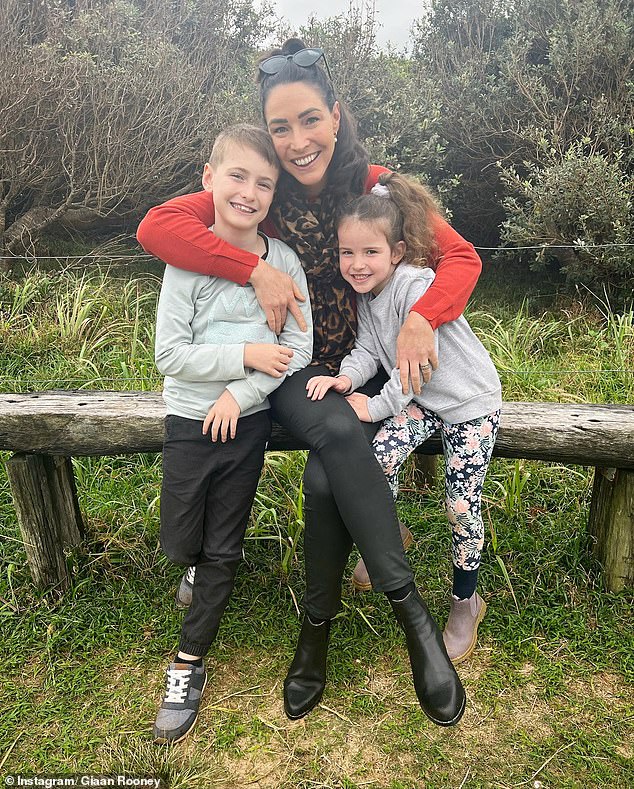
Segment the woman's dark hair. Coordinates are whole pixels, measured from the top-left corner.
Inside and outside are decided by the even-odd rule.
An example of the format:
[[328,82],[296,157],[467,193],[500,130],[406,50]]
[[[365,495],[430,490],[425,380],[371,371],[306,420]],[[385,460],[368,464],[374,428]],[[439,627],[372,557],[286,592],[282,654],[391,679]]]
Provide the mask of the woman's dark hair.
[[[340,110],[340,122],[333,157],[328,167],[327,174],[329,191],[338,198],[363,194],[368,173],[369,158],[358,138],[356,124],[353,115],[342,101],[338,99]],[[331,112],[337,100],[333,86],[325,70],[319,65],[319,61],[312,66],[302,67],[295,64],[291,59],[275,74],[266,74],[259,70],[257,75],[261,105],[263,114],[267,99],[272,89],[279,85],[301,82],[309,85],[319,92]],[[281,48],[275,48],[259,58],[259,63],[274,55],[292,55],[307,46],[299,39],[293,38],[286,41]],[[297,189],[297,181],[282,169],[278,190],[284,191]]]

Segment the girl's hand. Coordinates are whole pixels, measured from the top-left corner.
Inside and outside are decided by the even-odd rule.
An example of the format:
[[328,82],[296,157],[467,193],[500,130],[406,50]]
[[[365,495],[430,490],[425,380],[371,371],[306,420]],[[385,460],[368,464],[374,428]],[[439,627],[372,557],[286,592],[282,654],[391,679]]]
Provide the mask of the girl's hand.
[[332,389],[342,394],[350,390],[352,383],[350,379],[346,376],[339,376],[335,377],[329,376],[313,376],[308,382],[306,386],[307,392],[307,397],[314,401],[322,399],[328,390]]
[[360,421],[367,422],[372,422],[372,420],[369,413],[367,404],[369,399],[368,396],[358,393],[354,393],[346,397],[347,401],[354,410]]
[[283,374],[287,372],[290,361],[293,355],[293,350],[282,345],[261,343],[248,343],[244,345],[243,360],[244,366],[260,371],[277,378],[282,377]]
[[235,438],[237,428],[237,424],[240,413],[240,407],[230,392],[226,389],[211,407],[203,423],[202,432],[205,436],[211,427],[210,437],[213,442],[217,442],[219,435],[222,442],[226,442],[228,438]]
[[431,380],[432,370],[438,369],[438,361],[434,339],[434,331],[427,319],[415,311],[411,311],[402,326],[397,341],[397,349],[396,365],[399,369],[403,394],[407,394],[410,390],[410,382],[414,394],[421,394],[421,374],[425,384]]

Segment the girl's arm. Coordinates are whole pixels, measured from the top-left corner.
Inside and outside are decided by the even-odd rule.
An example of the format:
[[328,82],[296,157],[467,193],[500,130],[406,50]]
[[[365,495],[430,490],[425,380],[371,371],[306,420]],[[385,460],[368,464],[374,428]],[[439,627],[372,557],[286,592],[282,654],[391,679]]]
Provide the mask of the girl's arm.
[[357,299],[357,331],[354,348],[341,362],[338,374],[346,376],[351,382],[351,390],[353,391],[359,388],[373,377],[381,367],[381,363],[372,332],[371,323],[366,301]]
[[[397,365],[399,369],[402,391],[407,392],[411,386],[415,394],[421,394],[421,366],[430,363],[434,370],[439,365],[434,343],[434,329],[446,322],[454,320],[462,314],[481,272],[482,263],[473,246],[463,238],[442,217],[436,217],[435,235],[440,257],[434,282],[421,299],[416,302],[401,329],[397,342]],[[423,381],[428,382],[431,376],[431,368],[423,371]]]
[[216,237],[208,228],[213,224],[215,216],[212,195],[205,191],[175,198],[150,210],[141,222],[137,231],[137,239],[145,251],[176,267],[206,275],[215,276],[243,285],[249,282],[254,288],[256,296],[265,313],[270,328],[279,335],[285,322],[287,309],[293,314],[302,330],[306,329],[304,318],[297,302],[305,299],[295,282],[286,274],[270,266],[256,255],[236,247]]

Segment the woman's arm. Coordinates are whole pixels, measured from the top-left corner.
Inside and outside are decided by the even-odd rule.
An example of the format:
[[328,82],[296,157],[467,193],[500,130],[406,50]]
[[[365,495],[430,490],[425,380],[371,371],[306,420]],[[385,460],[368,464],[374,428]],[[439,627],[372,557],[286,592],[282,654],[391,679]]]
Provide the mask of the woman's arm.
[[[438,361],[434,345],[434,329],[446,322],[454,320],[462,314],[481,272],[482,263],[473,246],[463,238],[442,217],[436,217],[435,235],[440,257],[434,282],[424,295],[414,305],[399,334],[397,342],[397,360],[403,393],[408,392],[411,383],[414,393],[419,394],[421,390],[421,372],[424,383],[431,379],[431,368],[436,369]],[[421,367],[428,364],[432,366],[421,371]]]
[[304,301],[304,297],[295,282],[288,275],[273,268],[256,255],[236,247],[218,238],[208,229],[214,222],[214,210],[212,194],[204,191],[175,198],[150,210],[141,222],[137,231],[137,239],[145,251],[175,267],[210,276],[217,276],[242,285],[248,282],[253,286],[257,298],[265,313],[269,327],[278,335],[285,324],[287,310],[292,313],[303,331],[307,328],[297,301]]
[[217,276],[243,285],[247,283],[259,260],[258,256],[233,246],[215,236],[208,228],[213,224],[215,216],[212,195],[204,191],[175,198],[149,210],[137,229],[137,239],[145,251],[175,267],[210,276]]
[[439,262],[436,268],[436,277],[428,290],[412,309],[427,319],[434,329],[461,316],[474,289],[482,269],[482,263],[472,244],[467,241],[458,233],[441,217],[437,217],[435,224],[435,237],[439,252]]

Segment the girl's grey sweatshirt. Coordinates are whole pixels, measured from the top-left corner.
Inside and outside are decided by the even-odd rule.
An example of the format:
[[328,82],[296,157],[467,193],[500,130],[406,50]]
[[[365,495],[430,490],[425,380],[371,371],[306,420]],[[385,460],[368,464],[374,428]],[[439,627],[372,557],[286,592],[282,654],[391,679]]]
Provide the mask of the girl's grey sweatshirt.
[[485,348],[475,335],[464,316],[442,325],[434,332],[439,364],[429,383],[425,384],[420,395],[402,393],[399,371],[396,367],[396,343],[399,332],[412,307],[430,286],[435,276],[433,270],[400,263],[385,287],[377,296],[362,294],[357,295],[358,327],[355,348],[341,363],[339,374],[348,376],[352,382],[352,390],[357,389],[375,375],[382,365],[390,378],[379,394],[368,399],[368,410],[373,422],[398,414],[412,399],[424,408],[437,414],[443,421],[453,424],[465,422],[487,415],[501,407],[501,386],[497,372]]
[[297,282],[306,298],[300,306],[309,330],[302,332],[290,312],[279,338],[269,328],[263,311],[250,284],[242,286],[227,280],[166,266],[157,312],[155,359],[159,371],[165,376],[163,394],[168,413],[191,419],[204,420],[211,406],[227,388],[240,406],[241,417],[269,408],[267,397],[284,380],[244,366],[243,357],[245,343],[278,343],[294,350],[287,375],[305,367],[312,358],[312,317],[304,272],[295,253],[279,240],[267,238],[268,246],[267,263],[288,274]]

